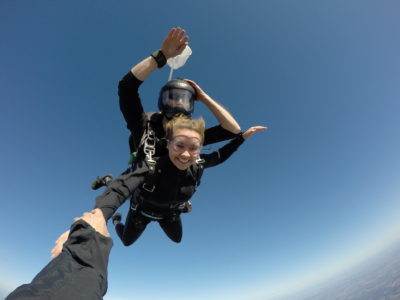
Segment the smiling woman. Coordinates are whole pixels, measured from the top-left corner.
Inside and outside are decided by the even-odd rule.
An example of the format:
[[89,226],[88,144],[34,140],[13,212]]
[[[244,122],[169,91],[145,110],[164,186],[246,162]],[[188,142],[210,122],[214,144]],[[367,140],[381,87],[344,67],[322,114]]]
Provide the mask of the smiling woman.
[[183,170],[187,169],[190,165],[194,164],[199,157],[201,147],[204,140],[204,133],[205,127],[204,120],[202,119],[191,120],[183,116],[178,116],[167,123],[166,130],[166,138],[168,142],[167,147],[170,160],[178,169]]
[[166,134],[168,154],[157,158],[153,161],[148,158],[138,162],[128,171],[109,184],[107,190],[96,199],[96,207],[102,209],[106,219],[110,218],[129,196],[133,194],[125,225],[120,222],[122,216],[118,213],[112,218],[118,235],[126,247],[133,244],[139,237],[151,221],[157,221],[163,230],[172,241],[179,243],[182,238],[182,226],[180,214],[189,210],[188,201],[193,195],[200,183],[203,169],[215,166],[223,162],[230,157],[243,142],[245,138],[249,137],[252,133],[266,128],[253,127],[244,133],[239,135],[217,151],[210,154],[199,154],[204,138],[204,131],[205,125],[203,119],[191,120],[184,116],[177,116],[166,124]]
[[[180,214],[191,210],[188,200],[192,197],[200,183],[203,169],[215,166],[223,162],[231,156],[244,141],[256,132],[266,130],[264,126],[256,126],[252,127],[242,134],[238,135],[219,150],[209,154],[199,154],[204,138],[205,124],[202,118],[192,120],[182,115],[178,115],[166,124],[166,136],[168,153],[154,158],[148,156],[135,162],[133,166],[110,183],[104,193],[96,198],[96,208],[100,208],[107,220],[113,216],[113,222],[117,233],[125,246],[133,244],[140,236],[150,222],[157,221],[165,233],[172,241],[179,243],[182,238],[182,224]],[[113,214],[131,195],[130,207],[125,224],[121,224],[121,214]]]
[[[127,142],[130,133],[119,110],[116,84],[127,72],[132,75],[122,80],[125,91],[135,83],[131,68],[143,59],[152,63],[151,52],[162,46],[162,39],[170,27],[179,25],[187,29],[193,54],[184,67],[175,72],[176,76],[192,79],[237,118],[244,130],[256,123],[269,123],[273,132],[252,140],[222,166],[205,170],[201,187],[191,199],[194,206],[192,213],[181,215],[184,225],[183,240],[179,245],[169,241],[156,221],[148,225],[146,231],[128,252],[124,249],[113,229],[111,233],[116,245],[110,263],[110,286],[106,299],[154,299],[158,300],[237,299],[241,288],[252,287],[241,299],[252,299],[254,282],[261,282],[259,290],[269,292],[282,284],[284,288],[319,271],[328,272],[334,267],[363,254],[370,244],[374,247],[386,233],[399,226],[400,132],[400,91],[398,82],[400,77],[399,0],[336,1],[230,1],[228,11],[225,1],[168,1],[168,5],[157,5],[148,1],[121,1],[116,5],[110,1],[18,1],[0,1],[2,47],[0,51],[0,134],[2,141],[0,153],[2,204],[3,214],[0,229],[1,282],[14,287],[30,280],[47,261],[49,249],[57,235],[66,230],[71,217],[92,207],[95,193],[88,186],[94,176],[105,171],[117,175],[126,168]],[[138,89],[144,111],[156,111],[160,88],[166,83],[169,70],[166,66],[153,72]],[[209,126],[220,124],[204,102],[196,102],[194,116],[202,115]],[[127,216],[129,203],[117,210]],[[220,137],[206,134],[206,141]]]

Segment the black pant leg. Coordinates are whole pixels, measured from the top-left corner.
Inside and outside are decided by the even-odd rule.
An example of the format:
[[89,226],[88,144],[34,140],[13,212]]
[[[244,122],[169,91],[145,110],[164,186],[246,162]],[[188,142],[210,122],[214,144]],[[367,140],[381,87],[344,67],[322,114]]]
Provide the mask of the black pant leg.
[[150,220],[142,215],[136,211],[129,209],[128,216],[127,216],[125,225],[120,223],[115,226],[116,231],[121,240],[126,247],[134,243],[138,239],[145,229]]
[[183,232],[181,219],[179,214],[176,214],[159,221],[160,226],[170,239],[175,242],[178,243],[181,241]]

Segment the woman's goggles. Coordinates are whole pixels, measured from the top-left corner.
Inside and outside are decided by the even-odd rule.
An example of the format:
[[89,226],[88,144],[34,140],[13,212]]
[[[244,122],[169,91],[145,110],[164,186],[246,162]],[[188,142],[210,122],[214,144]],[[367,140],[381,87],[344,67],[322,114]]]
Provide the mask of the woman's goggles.
[[177,136],[168,142],[171,144],[171,145],[174,151],[181,153],[187,151],[192,155],[198,155],[202,147],[202,146],[198,138],[194,138],[196,137],[191,138],[184,136]]

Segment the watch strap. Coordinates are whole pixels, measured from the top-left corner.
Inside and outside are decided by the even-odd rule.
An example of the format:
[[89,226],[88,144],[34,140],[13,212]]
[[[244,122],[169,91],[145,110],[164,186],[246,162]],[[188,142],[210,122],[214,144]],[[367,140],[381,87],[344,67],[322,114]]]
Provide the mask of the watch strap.
[[165,56],[161,50],[162,49],[160,49],[155,51],[150,55],[153,57],[157,64],[158,68],[162,68],[167,62],[167,60]]

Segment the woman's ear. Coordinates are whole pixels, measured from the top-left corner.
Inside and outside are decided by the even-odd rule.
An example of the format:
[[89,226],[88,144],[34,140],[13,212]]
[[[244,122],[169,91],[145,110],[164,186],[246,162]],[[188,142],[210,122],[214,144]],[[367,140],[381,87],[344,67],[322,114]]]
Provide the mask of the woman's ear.
[[169,144],[168,140],[165,138],[163,138],[159,141],[161,142],[161,146],[164,147],[168,148],[168,144]]
[[165,146],[169,152],[170,150],[171,144],[168,140],[164,140],[166,141],[164,142],[165,144]]

